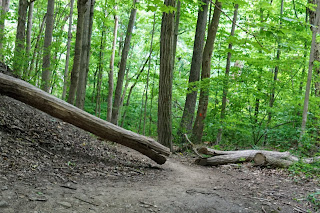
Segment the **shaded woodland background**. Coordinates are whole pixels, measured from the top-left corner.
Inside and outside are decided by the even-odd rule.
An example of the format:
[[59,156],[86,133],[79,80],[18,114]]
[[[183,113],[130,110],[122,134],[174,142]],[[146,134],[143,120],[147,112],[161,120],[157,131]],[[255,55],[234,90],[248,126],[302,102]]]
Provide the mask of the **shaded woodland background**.
[[11,67],[16,75],[28,82],[88,112],[132,131],[156,138],[169,147],[186,143],[183,134],[187,133],[194,143],[206,143],[216,148],[233,149],[266,147],[280,150],[290,150],[300,155],[319,156],[319,98],[320,94],[318,29],[319,23],[319,2],[315,1],[290,0],[224,1],[162,1],[108,1],[80,0],[76,1],[42,0],[29,1],[25,0],[1,0],[0,47],[1,60]]

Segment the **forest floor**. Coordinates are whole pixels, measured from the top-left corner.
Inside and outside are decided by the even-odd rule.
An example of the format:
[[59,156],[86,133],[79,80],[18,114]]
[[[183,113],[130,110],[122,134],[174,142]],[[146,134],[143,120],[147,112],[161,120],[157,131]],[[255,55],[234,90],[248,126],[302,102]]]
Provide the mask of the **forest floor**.
[[260,212],[264,213],[277,212],[318,212],[307,199],[308,195],[320,190],[319,181],[290,175],[286,170],[253,167],[249,164],[237,165],[228,165],[216,167],[204,167],[193,164],[195,158],[190,154],[173,154],[164,165],[158,165],[149,159],[134,151],[122,146],[100,140],[92,135],[13,99],[0,95],[0,212],[4,213],[77,212],[173,212],[210,212],[214,213],[243,212]]

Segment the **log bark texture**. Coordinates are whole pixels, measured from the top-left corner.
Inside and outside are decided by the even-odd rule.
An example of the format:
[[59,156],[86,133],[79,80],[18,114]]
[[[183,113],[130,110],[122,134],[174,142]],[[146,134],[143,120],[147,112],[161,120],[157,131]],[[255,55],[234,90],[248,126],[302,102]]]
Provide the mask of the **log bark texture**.
[[[289,152],[283,152],[260,150],[250,150],[228,151],[224,151],[216,150],[204,147],[197,149],[198,153],[213,156],[206,158],[200,158],[196,160],[196,163],[200,165],[222,165],[230,163],[240,163],[244,162],[253,161],[256,166],[267,166],[284,168],[288,167],[299,160],[299,158],[290,154]],[[305,158],[300,160],[305,163],[312,163],[320,159],[320,157],[316,157],[314,158]]]
[[162,164],[166,162],[165,156],[169,156],[170,150],[166,147],[160,144],[151,138],[129,131],[98,118],[88,113],[49,94],[26,82],[4,74],[0,73],[0,93],[18,100],[36,108],[53,116],[94,134],[107,140],[118,143],[133,149],[147,156],[159,164]]

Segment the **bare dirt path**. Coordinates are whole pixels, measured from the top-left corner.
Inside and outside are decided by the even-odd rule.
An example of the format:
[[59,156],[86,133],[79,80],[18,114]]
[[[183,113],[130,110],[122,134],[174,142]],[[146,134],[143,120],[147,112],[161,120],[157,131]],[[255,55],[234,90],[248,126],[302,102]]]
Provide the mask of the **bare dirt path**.
[[[2,185],[2,196],[9,205],[5,208],[0,208],[0,212],[31,212],[35,213],[46,212],[77,212],[81,213],[94,212],[213,212],[282,212],[286,213],[293,212],[308,212],[306,202],[296,202],[301,199],[315,186],[312,182],[303,183],[296,183],[279,174],[248,167],[236,168],[236,165],[216,168],[201,167],[184,162],[182,158],[176,157],[170,159],[166,164],[158,168],[157,176],[145,176],[141,178],[128,180],[113,176],[102,176],[92,179],[83,179],[78,182],[57,183],[44,181],[38,184],[29,184],[25,182],[16,182],[12,185]],[[309,213],[317,211],[309,209]]]

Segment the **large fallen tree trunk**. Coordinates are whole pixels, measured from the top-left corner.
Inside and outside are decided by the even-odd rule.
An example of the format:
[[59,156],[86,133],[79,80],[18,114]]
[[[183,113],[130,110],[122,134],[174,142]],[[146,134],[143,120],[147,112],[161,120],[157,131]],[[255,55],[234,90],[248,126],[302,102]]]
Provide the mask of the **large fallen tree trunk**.
[[[207,155],[212,156],[207,158],[200,158],[195,161],[200,165],[220,165],[232,163],[239,163],[244,162],[253,161],[255,165],[260,166],[264,166],[281,167],[283,168],[288,167],[300,159],[292,155],[288,152],[267,151],[263,150],[251,150],[229,151],[221,151],[203,147],[198,149],[198,153]],[[309,158],[301,159],[302,162],[307,163],[312,163],[320,159],[320,157],[313,158]]]
[[124,129],[120,127],[98,118],[88,113],[49,94],[26,82],[4,74],[0,73],[0,93],[18,100],[36,108],[53,116],[78,127],[82,129],[90,132],[104,139],[118,143],[131,148],[147,156],[159,164],[162,164],[166,162],[166,158],[163,156],[169,156],[170,152],[169,148],[166,147],[157,142],[153,139]]

